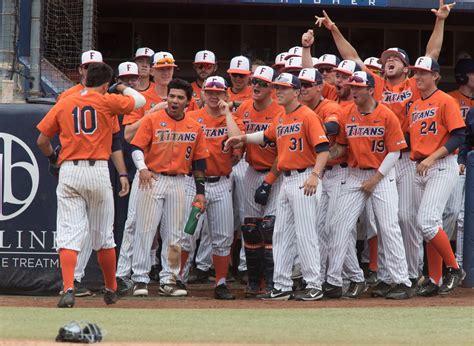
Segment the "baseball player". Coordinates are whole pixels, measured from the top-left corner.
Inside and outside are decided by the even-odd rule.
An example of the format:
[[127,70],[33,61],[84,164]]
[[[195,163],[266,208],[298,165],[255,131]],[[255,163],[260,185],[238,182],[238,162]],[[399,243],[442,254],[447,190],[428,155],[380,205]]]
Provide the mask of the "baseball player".
[[[74,275],[75,295],[77,297],[89,296],[93,294],[91,291],[81,284],[82,279],[85,274],[85,270],[90,258],[92,251],[92,240],[88,232],[84,239],[84,241],[81,247],[81,251],[78,255],[77,262]],[[139,79],[138,66],[132,62],[123,62],[118,67],[118,71],[117,82],[121,83],[128,87],[135,89],[137,88]],[[122,166],[124,158],[123,151],[121,146],[117,146],[112,153],[111,158],[118,172],[123,171]],[[116,126],[114,121],[113,138],[117,141],[121,141],[121,133],[119,132],[120,128]]]
[[149,89],[154,89],[154,84],[151,79],[151,65],[154,53],[154,51],[147,47],[142,47],[137,49],[135,54],[134,61],[137,64],[139,72],[139,83],[136,90],[143,92]]
[[[281,179],[276,168],[276,143],[268,142],[263,145],[250,144],[246,145],[246,154],[245,159],[249,164],[244,175],[244,221],[241,228],[248,276],[248,282],[245,292],[245,297],[252,297],[262,293],[260,282],[264,279],[266,284],[265,291],[271,291],[273,287],[273,267],[272,236],[277,205],[276,205],[281,183]],[[244,101],[234,115],[244,122],[246,134],[266,130],[274,120],[284,113],[284,109],[273,100],[271,84],[276,73],[270,66],[258,66],[252,76],[252,100]]]
[[192,88],[189,83],[175,78],[168,83],[167,108],[145,117],[131,143],[134,147],[132,157],[139,173],[139,189],[137,193],[136,216],[137,233],[133,247],[133,270],[132,279],[135,283],[134,296],[143,291],[141,295],[147,295],[148,273],[151,266],[149,252],[159,224],[163,246],[161,256],[162,270],[160,274],[159,295],[178,297],[187,295],[187,291],[176,284],[180,269],[181,248],[185,218],[185,175],[193,171],[196,187],[194,201],[205,205],[204,188],[204,172],[206,168],[206,159],[209,155],[201,126],[183,112],[192,98]]
[[[236,298],[228,289],[226,283],[230,260],[230,249],[233,239],[234,227],[233,229],[232,181],[231,177],[233,156],[237,154],[240,159],[240,155],[224,148],[224,144],[228,137],[239,134],[244,130],[243,123],[232,115],[229,104],[227,85],[222,77],[216,76],[211,76],[206,81],[203,88],[204,93],[205,105],[202,109],[188,113],[187,116],[201,124],[206,138],[210,156],[207,160],[206,176],[207,204],[206,216],[212,244],[213,262],[216,274],[216,285],[214,289],[214,295],[215,299],[231,300]],[[196,232],[194,236],[186,236],[184,240],[181,262],[183,267],[186,262],[190,252],[194,251],[198,234]],[[186,186],[186,194],[188,199],[193,192],[190,186]],[[185,214],[189,214],[190,202],[187,210]],[[236,66],[240,65],[234,62]]]
[[[431,296],[437,294],[447,294],[457,287],[461,279],[462,273],[450,245],[449,239],[442,227],[442,215],[447,201],[459,178],[459,170],[456,158],[452,153],[465,141],[465,125],[457,102],[451,97],[437,88],[437,83],[440,78],[440,68],[438,63],[430,57],[424,56],[417,59],[412,68],[415,72],[415,80],[422,97],[414,102],[409,109],[410,131],[410,140],[411,144],[410,157],[416,164],[415,193],[415,204],[417,212],[417,226],[427,244],[426,250],[430,280],[426,280],[420,288],[418,294],[424,296]],[[439,287],[442,274],[442,266],[443,260],[447,268],[441,287]]]
[[[374,98],[389,107],[395,114],[399,120],[403,132],[408,139],[408,119],[407,112],[410,104],[419,98],[420,94],[413,78],[408,78],[409,57],[403,49],[397,48],[389,48],[382,53],[380,60],[384,68],[383,78],[375,74],[371,74],[375,80]],[[418,282],[420,257],[419,251],[422,240],[419,232],[416,231],[416,219],[414,203],[414,195],[415,163],[409,159],[409,150],[402,150],[401,158],[397,162],[395,166],[398,193],[399,197],[399,220],[402,231],[405,250],[407,258],[409,274],[411,280],[414,285]],[[369,73],[372,73],[363,63],[356,51],[343,36],[335,24],[323,10],[324,17],[317,17],[316,25],[323,25],[330,30],[336,45],[343,58],[353,60]],[[441,48],[445,20],[454,4],[446,5],[441,0],[439,9],[432,12],[437,16],[434,29],[426,48],[426,55],[436,59],[439,55]],[[389,271],[379,263],[378,277],[381,281],[370,293],[375,296],[384,296],[390,291],[390,278]]]
[[81,64],[78,69],[81,80],[78,84],[66,90],[58,96],[57,101],[71,94],[75,93],[84,89],[87,76],[87,72],[88,68],[91,63],[103,63],[102,55],[100,52],[93,50],[88,50],[90,51],[83,52],[81,56]]
[[[443,228],[447,233],[450,239],[455,229],[457,232],[457,243],[462,244],[464,233],[464,211],[465,189],[465,160],[460,156],[458,157],[459,169],[459,177],[458,182],[446,204],[446,208],[443,214]],[[472,106],[474,106],[474,59],[463,59],[458,61],[455,67],[455,78],[458,85],[458,89],[449,93],[448,94],[456,99],[460,107],[462,116],[466,121],[466,116]],[[460,266],[462,267],[462,245],[456,247],[457,259]]]
[[275,62],[272,66],[276,73],[280,73],[282,68],[285,66],[285,56],[289,53],[285,52],[281,52],[283,53],[279,53],[275,58]]
[[250,62],[248,58],[244,56],[237,56],[231,59],[229,68],[227,71],[231,80],[232,86],[229,90],[229,100],[233,102],[232,111],[234,112],[242,102],[246,100],[251,98],[251,94],[252,92],[249,83],[251,72],[251,67]]
[[318,58],[318,62],[315,66],[321,73],[325,82],[334,86],[335,82],[335,72],[333,69],[338,67],[340,62],[340,58],[335,55],[331,54],[325,54]]
[[[398,222],[397,212],[398,198],[396,187],[394,167],[399,157],[401,150],[407,147],[400,125],[395,115],[385,106],[377,102],[373,97],[375,84],[374,78],[368,73],[359,71],[354,73],[348,81],[354,100],[354,105],[345,110],[340,120],[342,130],[337,137],[337,145],[333,146],[331,158],[336,158],[347,152],[350,172],[339,196],[339,205],[343,207],[336,210],[329,224],[329,232],[333,238],[330,246],[327,276],[327,288],[342,287],[341,273],[344,259],[347,249],[347,243],[352,230],[362,212],[368,198],[372,198],[375,216],[379,224],[379,230],[386,260],[386,266],[390,274],[391,282],[395,284],[387,294],[386,298],[397,299],[409,299],[414,293],[411,289],[401,231]],[[355,298],[365,290],[365,282],[359,282],[353,285]]]
[[215,54],[211,51],[207,50],[203,50],[196,53],[195,58],[193,64],[193,68],[195,71],[197,77],[195,81],[191,83],[193,90],[193,96],[202,107],[202,103],[200,101],[201,97],[202,85],[207,78],[215,73],[218,67],[216,61]]
[[274,274],[274,289],[266,294],[260,297],[265,300],[287,300],[293,297],[291,273],[295,255],[299,255],[302,269],[303,277],[307,284],[306,289],[295,298],[303,301],[323,299],[323,295],[319,283],[319,266],[318,234],[315,228],[318,202],[320,191],[317,186],[328,157],[328,151],[329,145],[320,119],[307,107],[299,103],[298,99],[301,86],[297,77],[287,73],[281,73],[273,83],[277,91],[278,103],[285,108],[285,114],[279,116],[266,130],[244,135],[229,139],[226,146],[234,146],[241,142],[263,145],[269,141],[277,142],[278,170],[283,173],[283,179],[277,204],[276,219],[273,236]]
[[[113,119],[116,114],[129,112],[144,105],[145,101],[142,95],[127,86],[119,85],[115,88],[126,96],[106,94],[112,75],[112,70],[107,64],[91,64],[88,68],[85,89],[58,102],[37,126],[40,132],[37,143],[43,154],[48,157],[51,163],[60,165],[59,180],[57,191],[58,204],[56,241],[60,259],[63,282],[63,291],[57,307],[73,307],[75,302],[73,281],[78,252],[80,252],[83,238],[88,229],[91,235],[93,247],[97,252],[97,258],[103,272],[106,290],[104,296],[104,303],[113,305],[118,299],[116,292],[117,286],[115,278],[115,246],[113,232],[114,211],[112,190],[107,162],[111,154],[113,143],[112,137]],[[58,133],[62,147],[58,158],[51,146],[51,139]],[[121,177],[122,189],[128,182],[128,177]],[[120,175],[126,174],[123,170]]]

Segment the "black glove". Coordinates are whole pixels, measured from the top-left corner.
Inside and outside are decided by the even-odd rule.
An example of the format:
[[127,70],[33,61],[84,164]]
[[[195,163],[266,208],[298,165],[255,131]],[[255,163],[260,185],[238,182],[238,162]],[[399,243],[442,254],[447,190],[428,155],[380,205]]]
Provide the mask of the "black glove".
[[57,163],[58,157],[62,147],[63,146],[59,145],[53,150],[53,153],[48,157],[49,163],[48,169],[50,174],[55,177],[58,177],[59,175],[60,166]]
[[268,201],[269,196],[272,185],[265,182],[263,182],[256,190],[255,192],[254,199],[257,204],[266,205]]
[[117,82],[115,83],[109,87],[107,92],[111,94],[114,93],[118,93],[117,88],[120,85],[124,83],[121,82]]

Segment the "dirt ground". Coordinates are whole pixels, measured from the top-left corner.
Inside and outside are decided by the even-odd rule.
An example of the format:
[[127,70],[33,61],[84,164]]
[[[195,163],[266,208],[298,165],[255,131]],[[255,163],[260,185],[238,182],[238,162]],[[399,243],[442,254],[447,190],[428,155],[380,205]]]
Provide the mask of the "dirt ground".
[[[154,284],[149,285],[149,296],[145,298],[141,297],[124,297],[116,304],[107,308],[172,309],[217,309],[221,308],[242,309],[254,308],[258,309],[311,308],[390,307],[459,307],[474,306],[474,289],[464,288],[458,288],[448,296],[439,296],[427,298],[421,297],[415,297],[409,300],[401,301],[396,301],[380,298],[371,298],[367,291],[360,299],[354,300],[327,300],[310,302],[288,301],[262,301],[255,299],[244,298],[243,290],[244,286],[235,283],[228,286],[238,298],[233,301],[218,301],[213,298],[212,283],[199,285],[188,285],[189,296],[184,298],[176,298],[162,297],[158,295],[158,286]],[[10,296],[0,296],[0,307],[50,307],[55,308],[59,296],[48,297],[26,296]],[[76,307],[87,308],[104,307],[101,293],[91,297],[76,298]]]

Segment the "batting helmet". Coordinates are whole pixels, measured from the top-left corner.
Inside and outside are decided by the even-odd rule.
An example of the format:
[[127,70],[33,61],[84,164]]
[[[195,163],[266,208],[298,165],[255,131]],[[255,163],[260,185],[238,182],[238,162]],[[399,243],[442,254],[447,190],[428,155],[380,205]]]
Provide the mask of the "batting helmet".
[[474,71],[474,59],[462,59],[457,62],[457,63],[455,67],[455,79],[457,84],[460,85],[464,85],[468,83],[468,79],[469,79],[467,75],[469,73],[473,73]]
[[58,334],[56,338],[56,342],[64,342],[87,343],[93,343],[100,342],[103,336],[101,331],[99,327],[95,324],[84,321],[71,321],[64,326],[60,328]]

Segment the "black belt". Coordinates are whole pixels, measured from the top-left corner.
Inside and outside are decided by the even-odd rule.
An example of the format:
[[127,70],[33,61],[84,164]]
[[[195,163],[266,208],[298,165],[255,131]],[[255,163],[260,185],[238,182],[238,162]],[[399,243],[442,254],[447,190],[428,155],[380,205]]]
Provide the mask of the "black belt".
[[165,176],[167,176],[174,177],[178,175],[179,174],[174,174],[163,172],[158,173]]
[[[213,183],[217,182],[222,178],[225,176],[220,177],[222,176],[216,176],[214,177],[205,177],[205,181],[209,183]],[[231,176],[227,175],[224,177],[228,178]]]
[[[342,163],[338,165],[342,168],[347,168],[348,166],[348,164],[346,163]],[[325,170],[332,170],[334,166],[327,166],[326,165]]]
[[89,164],[89,166],[94,166],[96,162],[96,160],[72,160],[74,165],[77,166],[80,161],[87,161]]
[[359,168],[360,170],[367,171],[374,170],[377,168]]
[[271,171],[271,170],[270,168],[262,169],[256,169],[254,168],[255,171],[259,173],[267,173]]
[[308,168],[304,168],[300,169],[292,170],[287,170],[283,171],[283,175],[287,177],[291,176],[292,174],[297,172],[298,173],[302,173],[306,171],[307,169]]

